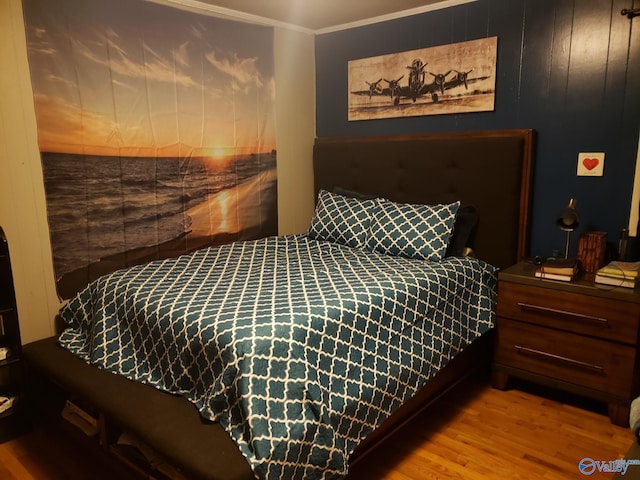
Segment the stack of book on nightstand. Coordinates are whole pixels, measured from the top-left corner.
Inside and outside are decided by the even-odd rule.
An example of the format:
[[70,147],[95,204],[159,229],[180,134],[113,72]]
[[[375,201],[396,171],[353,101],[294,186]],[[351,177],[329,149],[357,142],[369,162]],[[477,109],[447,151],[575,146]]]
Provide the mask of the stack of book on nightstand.
[[559,258],[551,257],[543,261],[541,265],[536,269],[535,276],[539,278],[564,281],[570,281],[576,278],[579,271],[578,262],[575,258],[571,259]]
[[597,270],[595,278],[596,283],[614,286],[619,286],[629,288],[635,288],[639,285],[640,279],[640,261],[635,262],[613,261]]

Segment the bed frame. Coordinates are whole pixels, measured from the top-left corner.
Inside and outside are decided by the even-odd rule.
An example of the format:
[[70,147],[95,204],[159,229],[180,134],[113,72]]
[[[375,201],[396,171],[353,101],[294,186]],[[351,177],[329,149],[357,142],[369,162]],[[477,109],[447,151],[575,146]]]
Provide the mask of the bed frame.
[[[492,131],[353,138],[318,138],[314,146],[314,169],[316,194],[320,189],[332,190],[335,186],[364,193],[376,194],[398,202],[423,203],[446,203],[458,200],[477,209],[480,218],[474,245],[476,256],[500,268],[513,264],[527,253],[531,173],[534,139],[533,130]],[[179,471],[178,478],[244,480],[253,479],[251,471],[232,440],[218,424],[203,422],[196,410],[187,400],[94,368],[60,347],[54,337],[25,345],[22,350],[31,373],[31,399],[47,399],[44,405],[34,402],[34,411],[59,417],[62,406],[69,398],[96,419],[96,434],[85,440],[99,450],[118,458],[131,469],[151,478],[165,478],[157,469],[116,443],[117,438],[122,431],[133,434]],[[493,336],[489,334],[476,341],[452,361],[415,396],[405,404],[359,445],[349,461],[355,463],[481,365],[489,365]]]

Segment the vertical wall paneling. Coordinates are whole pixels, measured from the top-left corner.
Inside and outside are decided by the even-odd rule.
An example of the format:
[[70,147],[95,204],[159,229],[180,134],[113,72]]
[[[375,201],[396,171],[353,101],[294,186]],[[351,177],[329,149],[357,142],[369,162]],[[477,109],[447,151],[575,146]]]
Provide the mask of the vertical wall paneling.
[[538,124],[545,120],[550,100],[550,79],[553,58],[554,22],[550,22],[548,16],[544,11],[544,7],[551,7],[546,5],[541,9],[538,1],[532,0],[527,2],[524,14],[528,28],[524,31],[522,59],[522,66],[520,78],[519,108],[521,112],[530,112],[530,122]]
[[[640,126],[640,42],[638,34],[640,18],[631,20],[619,14],[622,8],[630,8],[631,0],[479,0],[472,3],[365,27],[316,36],[317,136],[345,136],[509,128],[534,128],[537,132],[537,153],[535,161],[531,234],[531,255],[549,255],[554,250],[562,250],[565,236],[555,225],[556,215],[571,197],[575,197],[582,222],[579,231],[572,236],[572,248],[575,253],[579,232],[591,230],[607,231],[612,245],[617,242],[620,229],[628,226]],[[348,98],[346,68],[348,60],[492,36],[498,36],[498,55],[495,111],[461,114],[348,122],[346,111]],[[578,152],[606,152],[604,177],[576,176]]]
[[505,122],[515,122],[517,110],[515,106],[519,95],[519,76],[521,68],[521,52],[522,27],[524,11],[522,2],[504,2],[504,6],[492,0],[491,16],[488,36],[498,36],[498,55],[496,85],[496,110]]

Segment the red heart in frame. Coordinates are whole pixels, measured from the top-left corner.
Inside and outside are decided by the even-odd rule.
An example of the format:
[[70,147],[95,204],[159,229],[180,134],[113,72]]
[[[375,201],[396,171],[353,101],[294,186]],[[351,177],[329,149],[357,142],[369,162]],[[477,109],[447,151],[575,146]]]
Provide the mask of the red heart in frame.
[[586,169],[590,171],[594,169],[599,163],[599,160],[596,158],[584,158],[583,160],[583,164]]

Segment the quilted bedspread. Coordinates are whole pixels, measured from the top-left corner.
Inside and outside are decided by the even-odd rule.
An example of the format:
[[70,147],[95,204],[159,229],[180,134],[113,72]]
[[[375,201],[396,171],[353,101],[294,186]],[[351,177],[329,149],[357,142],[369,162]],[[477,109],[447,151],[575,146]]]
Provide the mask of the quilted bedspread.
[[438,263],[401,258],[309,239],[306,235],[291,235],[213,247],[172,259],[158,261],[109,274],[93,282],[62,308],[60,314],[67,326],[60,338],[61,344],[93,365],[189,398],[205,418],[220,422],[231,435],[259,479],[327,479],[346,476],[349,456],[358,443],[469,343],[493,326],[496,282],[495,268],[479,260],[449,257]]

